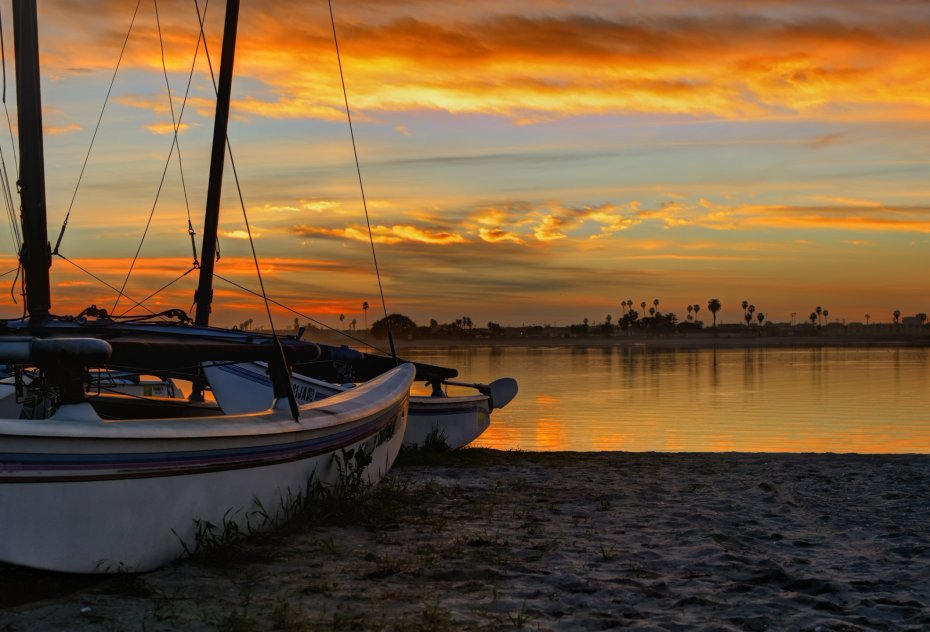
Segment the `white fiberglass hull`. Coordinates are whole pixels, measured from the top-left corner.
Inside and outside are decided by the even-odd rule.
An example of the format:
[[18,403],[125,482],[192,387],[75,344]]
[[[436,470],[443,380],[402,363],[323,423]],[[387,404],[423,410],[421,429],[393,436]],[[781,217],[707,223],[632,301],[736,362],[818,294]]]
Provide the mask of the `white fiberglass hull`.
[[[428,437],[435,435],[440,438],[452,449],[461,448],[478,438],[490,426],[490,398],[483,394],[447,397],[411,396],[408,421],[403,441],[404,446],[423,447]],[[266,406],[273,396],[272,386],[265,364],[259,362],[223,364],[218,363],[203,367],[217,403],[228,413],[235,414],[252,411]],[[348,390],[338,386],[295,373],[291,376],[295,394],[299,402],[317,401]]]
[[409,423],[403,439],[403,445],[411,447],[424,447],[432,437],[440,439],[451,449],[459,449],[476,440],[490,425],[489,397],[485,395],[477,395],[439,397],[411,396]]
[[51,570],[80,573],[137,572],[156,568],[227,534],[252,532],[268,528],[292,515],[311,483],[334,484],[339,478],[339,462],[347,450],[362,450],[373,457],[362,475],[374,483],[388,471],[400,448],[405,429],[409,388],[415,371],[406,364],[360,388],[320,402],[300,406],[300,422],[295,422],[285,407],[260,413],[206,418],[127,421],[101,421],[86,403],[64,408],[48,420],[0,419],[0,561]]

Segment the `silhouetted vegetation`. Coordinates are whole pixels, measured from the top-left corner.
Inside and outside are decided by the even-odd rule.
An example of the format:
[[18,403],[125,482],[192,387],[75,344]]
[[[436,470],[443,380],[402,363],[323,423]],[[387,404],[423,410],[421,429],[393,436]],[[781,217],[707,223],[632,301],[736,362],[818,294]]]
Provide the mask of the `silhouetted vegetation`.
[[371,330],[372,335],[377,338],[383,339],[387,338],[388,328],[395,337],[405,337],[412,334],[417,328],[415,322],[407,316],[395,313],[387,316],[372,323]]
[[[742,314],[730,315],[728,321],[721,321],[718,317],[724,306],[718,298],[708,299],[705,304],[713,319],[708,324],[699,318],[702,308],[699,302],[682,306],[682,320],[673,312],[660,310],[660,298],[649,301],[620,300],[620,314],[607,313],[602,321],[583,318],[581,322],[564,325],[506,325],[490,320],[484,327],[476,326],[472,318],[466,315],[445,323],[430,318],[428,325],[421,326],[405,315],[397,313],[373,322],[368,333],[375,339],[386,339],[389,322],[396,340],[446,340],[450,341],[513,340],[571,338],[618,338],[690,336],[737,337],[807,336],[898,337],[930,336],[927,314],[922,312],[912,316],[903,316],[900,310],[889,311],[892,320],[881,323],[872,322],[869,312],[864,315],[864,322],[846,323],[845,319],[830,318],[830,310],[816,305],[806,319],[793,311],[790,322],[773,322],[766,313],[748,300],[741,301],[737,307],[742,309]],[[302,325],[296,317],[293,324],[295,334],[314,339],[326,334],[326,329],[315,326],[312,321]],[[339,314],[340,330],[355,332],[359,320],[353,318],[347,322],[346,314]],[[253,323],[251,319],[238,324],[239,329],[251,330]],[[367,317],[368,301],[362,303],[362,315]]]

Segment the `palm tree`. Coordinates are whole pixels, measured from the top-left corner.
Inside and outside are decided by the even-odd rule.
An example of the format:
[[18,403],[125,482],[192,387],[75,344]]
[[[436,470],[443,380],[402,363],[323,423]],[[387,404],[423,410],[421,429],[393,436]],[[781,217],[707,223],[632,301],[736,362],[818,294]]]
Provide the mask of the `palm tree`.
[[642,311],[644,315],[646,312],[646,302],[644,301],[642,301],[640,305],[641,305]]
[[868,327],[869,323],[870,315],[871,314],[867,313],[863,316],[865,317],[866,324]]
[[747,309],[748,315],[747,323],[750,324],[754,313],[756,309],[755,305],[751,304],[750,304]]
[[745,313],[748,307],[749,303],[746,299],[741,302],[741,306]]
[[821,306],[817,306],[815,310],[815,314],[816,313],[818,317],[818,321],[822,320],[821,319],[822,311],[823,311]]
[[692,314],[694,307],[694,306],[690,304],[688,305],[687,306],[687,311],[688,313],[687,320],[690,321],[692,320]]
[[893,311],[893,315],[894,323],[898,325],[899,321],[901,314],[900,310],[897,309]]
[[708,309],[712,312],[713,320],[713,327],[716,328],[716,317],[717,313],[722,307],[721,303],[718,298],[713,298],[708,301]]
[[362,308],[364,312],[365,320],[365,328],[366,332],[368,330],[367,319],[367,311],[369,308],[369,304],[367,301],[363,301]]
[[655,298],[653,302],[653,304],[655,308],[656,313],[658,313],[659,298]]
[[756,318],[757,318],[759,325],[760,327],[765,319],[765,314],[761,312],[759,312],[759,313]]
[[744,320],[746,321],[747,327],[751,325],[752,315],[748,311],[744,313]]
[[649,309],[649,313],[651,317],[654,317],[656,314],[656,308],[654,307],[650,307]]
[[825,309],[823,311],[823,317],[825,322],[829,322],[828,321],[829,310]]
[[631,312],[633,311],[632,308],[633,304],[632,299],[627,299],[627,303],[629,311]]
[[698,319],[698,312],[699,312],[701,308],[699,304],[694,304],[693,309],[694,307],[694,320],[697,321]]
[[812,325],[816,325],[818,317],[818,315],[816,311],[812,311],[809,317],[809,318],[812,324]]

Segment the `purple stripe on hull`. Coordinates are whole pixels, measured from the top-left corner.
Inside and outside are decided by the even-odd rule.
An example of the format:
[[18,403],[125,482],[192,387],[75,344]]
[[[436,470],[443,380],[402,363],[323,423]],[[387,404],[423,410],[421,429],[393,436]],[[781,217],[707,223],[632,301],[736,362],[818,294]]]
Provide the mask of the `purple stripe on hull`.
[[[258,467],[310,458],[353,444],[382,432],[397,420],[399,413],[397,407],[364,424],[343,432],[292,443],[182,452],[169,452],[153,454],[135,453],[105,455],[95,454],[34,454],[0,453],[0,483],[80,481],[173,476]],[[45,476],[44,472],[63,472]]]

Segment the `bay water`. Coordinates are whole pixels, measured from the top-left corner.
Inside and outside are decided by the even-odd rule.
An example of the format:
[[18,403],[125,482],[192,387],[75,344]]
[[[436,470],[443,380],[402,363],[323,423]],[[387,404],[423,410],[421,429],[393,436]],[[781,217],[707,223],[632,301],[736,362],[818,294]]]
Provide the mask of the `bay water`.
[[[504,409],[493,411],[491,427],[473,445],[500,449],[602,451],[625,451],[930,453],[930,349],[922,348],[683,348],[543,346],[535,347],[464,347],[405,349],[405,358],[458,368],[461,381],[487,382],[506,375],[518,379],[520,392]],[[449,394],[469,392],[459,388]]]

